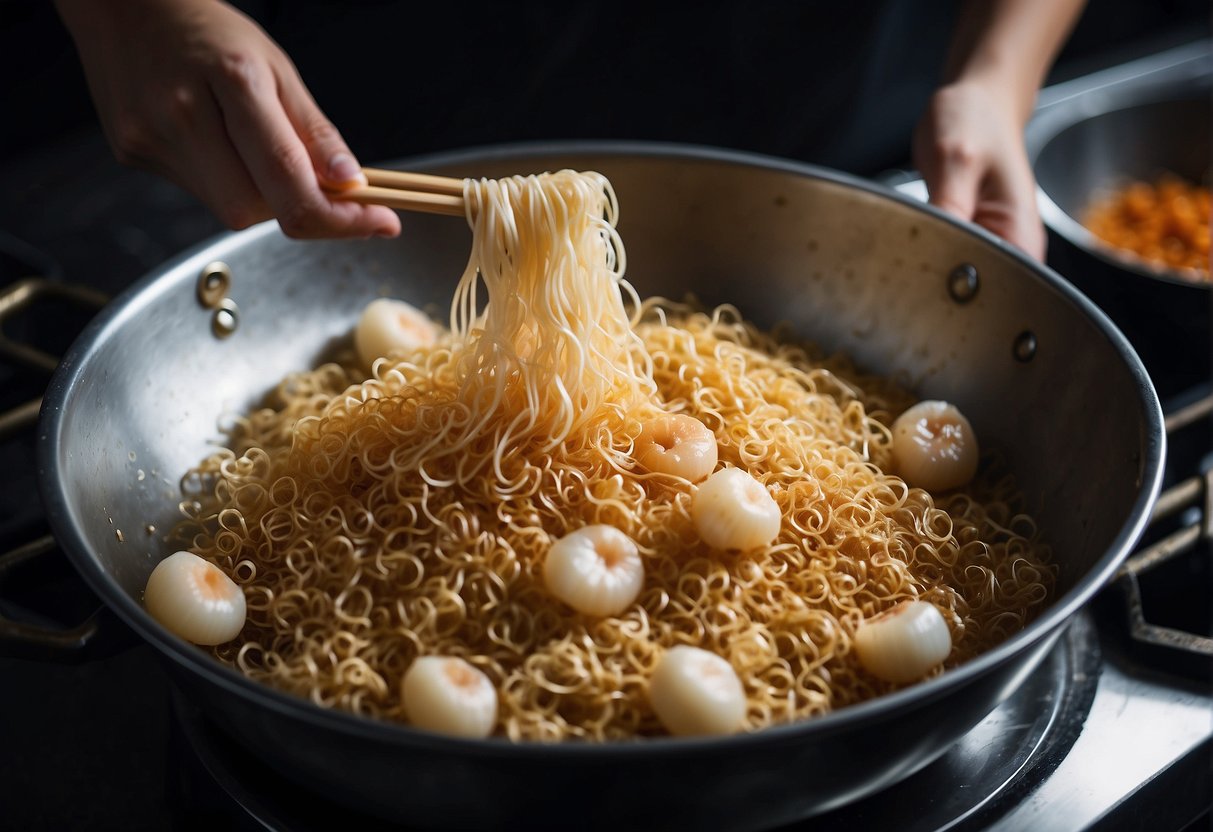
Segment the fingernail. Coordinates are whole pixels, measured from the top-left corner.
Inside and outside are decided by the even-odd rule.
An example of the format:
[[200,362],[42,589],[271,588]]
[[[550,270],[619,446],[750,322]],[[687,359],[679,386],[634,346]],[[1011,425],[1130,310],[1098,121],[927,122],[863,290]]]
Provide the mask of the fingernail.
[[361,185],[366,185],[366,180],[357,161],[347,153],[341,152],[332,156],[329,161],[327,177],[330,181],[336,184],[343,184],[347,183]]
[[392,239],[398,236],[398,232],[386,229],[380,229],[375,232],[375,236],[386,239]]

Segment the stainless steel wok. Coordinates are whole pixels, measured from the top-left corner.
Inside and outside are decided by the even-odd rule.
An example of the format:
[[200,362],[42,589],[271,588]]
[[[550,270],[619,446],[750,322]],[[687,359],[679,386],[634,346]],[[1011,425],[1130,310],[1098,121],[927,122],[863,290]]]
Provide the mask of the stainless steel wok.
[[[977,660],[921,685],[811,721],[726,739],[667,739],[602,746],[544,746],[450,739],[332,711],[250,681],[164,631],[142,608],[139,597],[151,568],[166,552],[162,536],[177,521],[178,477],[211,450],[220,417],[252,406],[285,372],[307,367],[348,332],[365,302],[383,293],[444,310],[468,253],[470,233],[458,219],[409,215],[398,242],[294,242],[269,224],[216,239],[146,277],[108,307],[71,348],[46,394],[40,428],[39,465],[44,498],[55,535],[90,585],[126,623],[162,653],[178,682],[225,731],[295,781],[371,813],[421,826],[771,826],[842,804],[897,780],[927,764],[978,722],[1037,666],[1074,612],[1108,579],[1143,527],[1159,485],[1164,437],[1159,405],[1137,357],[1103,315],[1068,284],[991,236],[864,182],[804,165],[730,152],[662,145],[568,144],[485,149],[409,161],[408,168],[460,175],[497,176],[566,167],[601,170],[618,189],[631,279],[642,295],[697,295],[705,304],[731,302],[762,325],[788,320],[800,333],[877,371],[904,375],[922,395],[953,400],[969,415],[984,445],[1004,450],[1060,566],[1057,596],[1026,630]],[[216,260],[230,267],[231,287],[201,303],[197,286]]]

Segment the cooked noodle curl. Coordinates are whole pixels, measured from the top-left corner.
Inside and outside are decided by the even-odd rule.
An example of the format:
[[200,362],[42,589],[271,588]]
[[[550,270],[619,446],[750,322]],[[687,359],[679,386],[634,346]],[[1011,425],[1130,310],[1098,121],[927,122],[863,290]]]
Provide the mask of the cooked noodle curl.
[[[705,312],[654,298],[639,304],[622,277],[622,247],[614,233],[614,200],[604,179],[562,172],[539,184],[524,179],[470,183],[467,197],[478,207],[473,256],[453,302],[451,328],[436,345],[393,363],[379,361],[370,380],[351,366],[332,364],[286,378],[265,407],[237,421],[228,448],[205,461],[188,479],[200,502],[178,531],[244,588],[249,616],[241,636],[214,653],[250,676],[327,706],[403,722],[402,676],[416,657],[430,653],[463,657],[488,675],[499,691],[498,733],[515,740],[612,739],[664,733],[647,700],[648,679],[663,648],[686,643],[718,653],[733,666],[746,687],[748,729],[819,715],[894,689],[863,672],[851,651],[851,638],[861,621],[912,597],[930,601],[944,613],[955,645],[947,666],[964,662],[1021,629],[1049,595],[1054,573],[1009,479],[986,470],[969,490],[936,499],[891,475],[891,421],[914,400],[896,385],[757,330],[729,306]],[[688,413],[716,435],[721,465],[744,468],[766,486],[782,510],[783,526],[773,545],[744,555],[716,552],[699,541],[690,518],[691,482],[638,469],[631,452],[645,420],[664,412]],[[611,524],[635,540],[645,567],[645,585],[634,605],[618,617],[584,617],[550,596],[543,586],[542,561],[553,540],[589,524]],[[477,313],[476,274],[488,286],[488,309]]]

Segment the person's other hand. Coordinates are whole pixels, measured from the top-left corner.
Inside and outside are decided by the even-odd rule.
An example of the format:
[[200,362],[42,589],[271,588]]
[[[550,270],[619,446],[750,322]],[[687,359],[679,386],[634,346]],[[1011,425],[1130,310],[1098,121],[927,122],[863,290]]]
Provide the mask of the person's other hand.
[[297,238],[395,236],[400,232],[399,218],[388,208],[332,200],[324,189],[364,183],[358,164],[337,130],[316,105],[289,58],[254,22],[220,0],[58,0],[59,12],[74,37],[105,134],[119,162],[164,176],[200,198],[229,228],[240,229],[273,216],[287,235]]
[[931,203],[962,219],[972,221],[1007,240],[1038,260],[1044,259],[1046,238],[1036,205],[1035,180],[1024,145],[1023,126],[1015,115],[1016,107],[997,90],[976,82],[959,82],[937,90],[916,129],[913,144],[914,161],[927,186]]

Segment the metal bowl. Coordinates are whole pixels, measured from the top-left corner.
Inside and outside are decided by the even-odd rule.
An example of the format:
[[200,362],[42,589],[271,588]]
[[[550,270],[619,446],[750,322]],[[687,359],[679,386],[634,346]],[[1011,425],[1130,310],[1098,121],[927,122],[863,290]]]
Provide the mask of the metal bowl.
[[1135,180],[1152,180],[1166,171],[1195,182],[1208,181],[1211,141],[1210,95],[1213,90],[1213,49],[1207,40],[1058,85],[1044,92],[1026,137],[1037,180],[1041,215],[1050,233],[1050,263],[1107,311],[1136,347],[1157,382],[1180,364],[1193,368],[1180,385],[1208,378],[1211,283],[1194,279],[1193,273],[1156,265],[1105,244],[1080,224],[1080,218],[1095,197]]
[[[1190,182],[1204,181],[1209,165],[1211,126],[1208,86],[1201,95],[1136,103],[1084,117],[1062,129],[1043,144],[1035,162],[1042,195],[1042,213],[1048,225],[1074,245],[1116,267],[1146,277],[1184,284],[1200,279],[1198,275],[1159,264],[1112,247],[1088,231],[1079,221],[1094,199],[1137,180],[1153,181],[1162,173],[1172,173]],[[1211,284],[1203,282],[1200,287],[1207,290]]]

